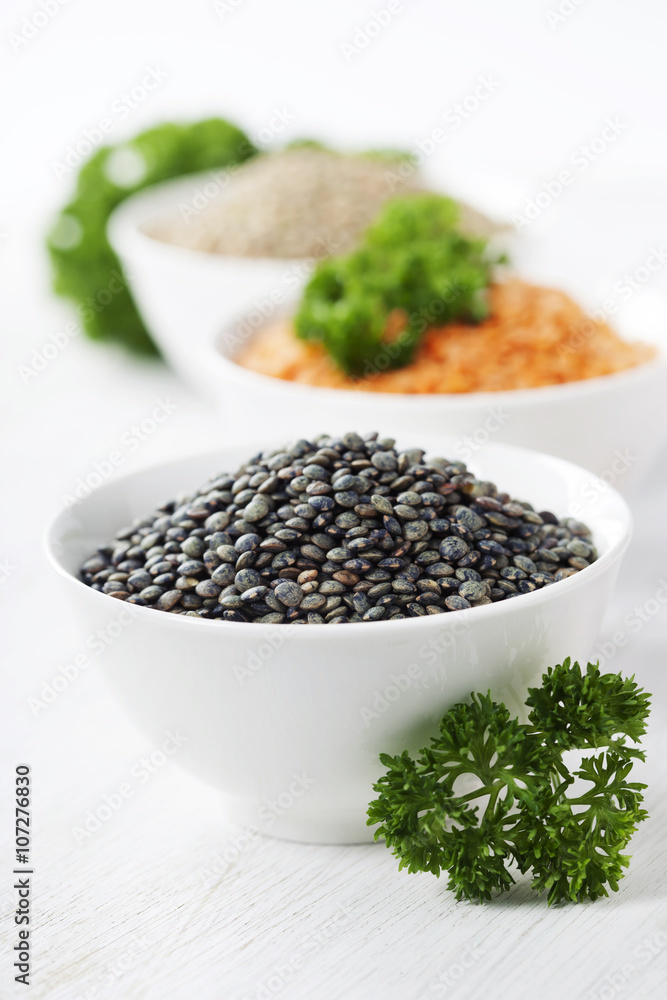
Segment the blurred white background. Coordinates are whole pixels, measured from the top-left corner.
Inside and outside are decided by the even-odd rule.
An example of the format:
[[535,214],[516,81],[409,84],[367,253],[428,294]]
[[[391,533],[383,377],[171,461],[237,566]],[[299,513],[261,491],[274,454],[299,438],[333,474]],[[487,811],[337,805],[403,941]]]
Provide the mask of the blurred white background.
[[[278,111],[290,120],[275,142],[311,135],[344,147],[387,145],[413,149],[487,78],[496,82],[493,94],[446,136],[427,168],[455,192],[468,193],[511,216],[602,132],[609,118],[622,124],[618,137],[577,176],[576,183],[531,226],[526,238],[525,264],[547,280],[577,282],[593,301],[667,237],[667,134],[665,127],[667,11],[659,0],[472,0],[465,2],[402,0],[384,29],[359,48],[360,31],[387,2],[290,0],[94,0],[4,0],[0,13],[2,147],[0,201],[0,266],[3,362],[2,371],[3,518],[0,533],[4,647],[11,662],[2,724],[7,764],[27,755],[40,770],[44,804],[49,782],[63,814],[49,832],[47,881],[75,884],[82,857],[69,832],[103,787],[111,787],[144,748],[140,739],[104,694],[91,670],[59,704],[36,718],[27,701],[81,645],[40,554],[41,530],[79,475],[115,447],[122,434],[166,395],[178,406],[172,418],[125,461],[122,471],[179,452],[216,445],[225,431],[207,407],[158,362],[136,360],[118,349],[77,338],[27,385],[18,371],[74,313],[51,295],[43,239],[52,215],[71,195],[76,171],[58,176],[57,164],[103,117],[113,117],[112,143],[160,121],[222,115],[255,136]],[[137,836],[162,837],[175,788],[203,820],[202,803],[209,803],[212,831],[217,825],[214,796],[179,774],[151,785]],[[68,980],[68,956],[76,953],[85,968],[90,956],[75,932],[50,924],[50,934],[49,979],[33,995],[71,1000],[100,974]],[[665,558],[644,538],[628,559],[615,604],[619,616],[654,593]],[[110,961],[125,945],[106,945],[106,927],[137,916],[128,888],[121,901],[110,894],[117,861],[110,853],[98,897],[101,955]],[[396,955],[359,959],[385,968],[364,1000],[379,996],[400,977],[402,933],[416,946],[417,930],[396,925]],[[664,613],[642,633],[641,656],[657,666],[664,658]],[[398,887],[392,899],[402,912],[410,910],[392,860],[375,854],[376,879]],[[130,990],[118,979],[104,996],[181,998],[177,971],[173,993]],[[148,73],[161,80],[145,98],[115,111]],[[146,882],[142,906],[154,919],[164,908],[163,895]],[[658,927],[655,900],[640,898],[634,920]],[[626,933],[609,913],[617,937],[610,940],[597,975],[614,967],[614,944]],[[534,953],[556,975],[564,958],[554,948]],[[568,955],[598,948],[573,932]],[[667,289],[667,268],[656,273],[647,296]],[[614,669],[635,670],[635,654],[620,651]],[[157,969],[176,941],[150,952]],[[182,841],[167,842],[177,853],[193,834],[183,829]],[[63,904],[54,887],[50,907],[56,917]],[[242,987],[247,972],[238,960],[234,982]],[[634,511],[648,517],[648,500],[639,497]],[[268,867],[285,863],[264,846]],[[298,850],[291,849],[289,864],[300,866]],[[118,823],[132,822],[134,804]],[[275,906],[290,889],[278,886]],[[207,926],[199,928],[205,954]],[[317,1000],[335,995],[321,987]],[[213,837],[199,851],[211,854]]]
[[[661,185],[667,163],[664,54],[665,12],[658,0],[538,0],[441,4],[431,0],[395,0],[390,22],[371,38],[364,30],[375,11],[389,8],[378,0],[313,4],[305,0],[199,0],[195,3],[61,0],[6,2],[1,11],[3,151],[0,220],[7,390],[19,406],[27,398],[15,370],[65,314],[50,303],[42,236],[52,215],[72,191],[76,170],[59,171],[69,147],[81,142],[106,116],[114,122],[108,137],[113,143],[161,120],[226,115],[255,136],[278,110],[289,120],[274,142],[311,135],[348,147],[390,145],[414,149],[445,122],[446,140],[438,144],[426,168],[451,187],[511,213],[517,211],[599,134],[609,117],[623,125],[616,139],[577,174],[576,183],[530,229],[538,239],[568,221],[590,222],[590,243],[572,239],[567,260],[553,262],[553,278],[587,269],[590,296],[642,256],[665,231],[667,208]],[[493,80],[493,93],[451,127],[446,114],[472,94],[481,79]],[[141,100],[124,100],[151,70],[157,81]],[[660,273],[655,285],[667,283]]]
[[[425,165],[445,185],[513,215],[602,131],[609,117],[623,126],[617,138],[576,175],[576,183],[530,226],[526,246],[539,242],[540,258],[527,261],[537,277],[579,280],[593,302],[628,268],[637,266],[667,230],[667,203],[662,182],[667,166],[667,136],[664,125],[665,76],[663,47],[667,17],[658,0],[634,4],[627,0],[518,0],[443,4],[430,0],[403,0],[375,38],[364,31],[375,10],[389,9],[378,1],[309,4],[308,0],[199,0],[195,3],[59,0],[5,2],[1,11],[3,151],[0,209],[0,279],[2,283],[5,402],[31,411],[46,394],[60,408],[71,377],[85,393],[85,383],[125,361],[112,349],[95,350],[79,341],[27,387],[17,371],[72,312],[51,298],[43,238],[51,217],[72,191],[76,170],[59,171],[69,148],[80,142],[107,116],[114,122],[108,141],[117,142],[158,121],[220,114],[236,121],[252,135],[260,133],[278,109],[289,120],[274,142],[311,135],[348,147],[390,145],[414,149],[445,122],[446,137]],[[473,94],[481,78],[494,81],[494,91],[465,119],[450,127],[452,108]],[[116,417],[101,409],[80,433],[104,436]],[[141,100],[125,100],[151,70],[158,82]],[[567,249],[548,254],[552,231],[571,233]],[[84,380],[74,375],[84,354],[91,366]],[[667,287],[667,268],[652,280],[652,288]]]

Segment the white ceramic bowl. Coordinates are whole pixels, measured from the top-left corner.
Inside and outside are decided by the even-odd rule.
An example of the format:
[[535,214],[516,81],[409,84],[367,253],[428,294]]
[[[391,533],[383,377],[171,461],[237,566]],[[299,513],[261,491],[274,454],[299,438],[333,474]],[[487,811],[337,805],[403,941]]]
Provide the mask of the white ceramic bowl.
[[629,492],[642,478],[667,435],[665,400],[667,393],[667,308],[664,327],[656,324],[643,339],[658,346],[658,358],[617,374],[546,387],[507,391],[452,394],[421,394],[380,393],[316,387],[266,376],[239,366],[234,359],[238,346],[254,323],[235,320],[210,343],[200,346],[199,378],[207,383],[209,394],[215,394],[228,419],[241,412],[248,432],[257,437],[270,414],[274,432],[278,423],[283,434],[296,434],[313,414],[320,427],[346,420],[350,426],[399,426],[407,432],[445,433],[457,437],[452,454],[464,461],[471,460],[487,441],[505,442],[550,453],[585,467],[624,494]]
[[[127,710],[157,747],[169,732],[178,730],[187,740],[176,759],[224,794],[231,816],[255,829],[281,837],[312,842],[358,842],[372,839],[364,819],[373,784],[382,771],[377,754],[425,746],[445,710],[474,690],[491,690],[515,710],[523,703],[527,683],[536,682],[544,669],[570,655],[584,661],[591,654],[632,528],[628,506],[614,490],[603,491],[594,503],[584,501],[582,516],[592,528],[600,557],[591,567],[550,587],[504,602],[437,616],[335,627],[325,625],[277,626],[198,620],[123,604],[84,585],[77,578],[78,567],[100,544],[106,544],[120,527],[183,490],[194,489],[219,470],[234,470],[250,453],[246,445],[146,469],[102,486],[77,506],[61,512],[48,532],[47,549],[86,636],[101,628],[111,640],[102,659],[110,681]],[[495,443],[479,450],[472,471],[536,506],[565,512],[591,474],[559,459]],[[422,437],[417,439],[434,453],[451,454],[452,439]],[[415,444],[403,435],[402,446]]]
[[[121,203],[110,217],[107,229],[108,239],[121,261],[136,303],[153,337],[169,363],[193,385],[206,388],[209,383],[202,369],[202,361],[220,330],[236,317],[257,311],[260,320],[271,317],[302,288],[314,264],[312,259],[243,258],[187,249],[155,239],[142,231],[145,224],[178,211],[180,206],[186,206],[190,214],[202,210],[230,178],[226,170],[214,170],[167,181],[138,192]],[[482,198],[482,208],[502,234],[499,238],[504,250],[512,242],[506,218]],[[423,182],[433,190],[440,189],[440,177],[422,169]],[[449,193],[465,201],[468,192],[455,185],[448,184]],[[487,178],[481,188],[485,194],[490,185]],[[217,384],[217,396],[225,389]],[[473,191],[472,203],[480,201]]]
[[[626,494],[637,484],[667,435],[664,402],[667,391],[667,304],[659,294],[636,295],[612,320],[625,337],[653,342],[660,352],[658,359],[623,373],[559,386],[507,392],[423,396],[327,390],[268,378],[243,369],[233,362],[234,344],[260,326],[264,319],[276,318],[294,302],[309,272],[306,261],[246,259],[194,251],[163,243],[142,233],[141,225],[182,203],[192,204],[193,192],[204,192],[211,175],[196,175],[149,188],[122,203],[110,219],[108,234],[128,276],[132,292],[149,329],[171,365],[194,386],[208,393],[225,420],[235,422],[238,435],[250,440],[263,435],[269,419],[273,433],[300,434],[311,414],[315,430],[344,420],[350,425],[400,426],[406,431],[445,433],[458,437],[457,458],[474,458],[480,445],[491,439],[537,449],[580,463]],[[549,270],[539,272],[540,247],[530,244],[530,260],[522,260],[522,272],[547,282]],[[568,286],[575,298],[594,309],[600,302],[586,300],[582,287]]]
[[268,317],[303,286],[313,262],[296,259],[271,259],[234,257],[188,249],[158,240],[142,231],[143,224],[178,210],[179,205],[193,206],[206,203],[208,189],[214,194],[226,172],[211,171],[161,183],[139,192],[121,203],[110,217],[106,234],[120,259],[134,298],[149,329],[160,349],[173,368],[196,386],[202,384],[201,355],[222,327],[238,315],[260,307]]

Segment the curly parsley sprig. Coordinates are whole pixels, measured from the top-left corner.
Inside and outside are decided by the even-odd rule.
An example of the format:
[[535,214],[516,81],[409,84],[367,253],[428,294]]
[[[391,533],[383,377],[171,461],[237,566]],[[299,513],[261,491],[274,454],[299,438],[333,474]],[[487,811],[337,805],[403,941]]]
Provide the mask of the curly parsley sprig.
[[[369,825],[379,824],[376,832],[409,871],[449,872],[448,886],[458,899],[487,900],[511,887],[514,881],[508,867],[513,861],[522,873],[532,869],[534,889],[547,892],[549,903],[595,899],[616,890],[630,858],[622,853],[640,822],[648,817],[642,806],[644,784],[627,780],[635,760],[646,756],[635,744],[645,732],[651,697],[630,678],[601,673],[598,666],[589,663],[585,671],[569,658],[543,675],[541,687],[528,689],[529,724],[522,724],[488,694],[473,694],[469,704],[456,704],[442,719],[439,733],[414,761],[407,751],[398,756],[380,755],[387,772],[373,787],[379,796],[368,806]],[[570,750],[603,752],[583,759],[577,769],[570,771],[562,755]]]
[[459,208],[453,200],[433,193],[415,193],[390,199],[364,234],[358,248],[347,255],[329,258],[319,263],[306,287],[294,321],[298,338],[321,343],[337,366],[349,375],[366,377],[385,369],[409,365],[426,329],[436,322],[440,325],[456,320],[468,323],[480,323],[489,313],[487,295],[494,265],[505,261],[506,257],[488,252],[488,240],[467,235],[459,229]]
[[118,341],[137,353],[152,354],[157,351],[132,298],[119,261],[107,240],[106,227],[111,212],[130,195],[150,185],[195,172],[232,167],[243,162],[258,151],[241,130],[223,119],[212,118],[190,124],[162,123],[118,144],[100,147],[78,171],[75,194],[61,211],[47,239],[47,245],[53,268],[54,291],[77,305],[82,326],[88,336],[96,340]]

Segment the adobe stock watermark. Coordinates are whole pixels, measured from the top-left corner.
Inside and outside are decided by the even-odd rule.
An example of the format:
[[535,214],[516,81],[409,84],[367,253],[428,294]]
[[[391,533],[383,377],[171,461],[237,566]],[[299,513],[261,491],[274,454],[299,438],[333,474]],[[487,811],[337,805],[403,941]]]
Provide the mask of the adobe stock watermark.
[[404,347],[414,345],[415,339],[419,337],[431,326],[436,325],[438,320],[446,310],[446,306],[455,300],[457,296],[466,291],[466,282],[445,280],[438,292],[430,302],[409,314],[402,315],[397,310],[397,317],[400,327],[395,334],[385,330],[385,336],[372,358],[367,360],[361,373],[351,376],[353,381],[373,379],[393,367]]
[[89,982],[82,992],[76,994],[70,1000],[94,1000],[106,992],[107,988],[115,984],[125,976],[128,971],[136,966],[149,949],[160,943],[162,939],[158,931],[152,929],[151,933],[144,931],[139,935],[132,938],[127,946],[101,968],[94,981]]
[[[429,692],[430,682],[424,666],[439,669],[431,672],[436,681],[436,692],[441,691],[441,683],[447,680],[446,653],[463,640],[471,627],[470,620],[453,620],[447,615],[447,626],[443,625],[437,634],[418,648],[418,663],[413,662],[400,672],[391,674],[386,685],[374,692],[371,700],[359,710],[362,720],[367,727],[391,710],[392,706],[413,687]],[[513,667],[511,673],[507,670],[503,671],[503,681],[497,678],[495,689],[497,698],[519,715],[525,707],[525,688],[530,681],[526,670],[532,675],[534,666],[518,658]]]
[[622,122],[617,115],[606,119],[599,133],[573,151],[568,158],[568,166],[560,170],[556,176],[542,182],[539,190],[530,198],[526,199],[521,210],[512,214],[511,220],[517,230],[521,229],[535,222],[554,202],[560,198],[573,183],[605,154],[608,150],[629,127],[628,123]]
[[245,4],[246,0],[212,0],[212,7],[218,18],[222,20],[226,18],[230,14],[235,12]]
[[477,428],[469,434],[462,436],[455,444],[453,450],[458,458],[463,461],[468,461],[478,450],[486,445],[493,436],[505,426],[510,419],[510,414],[501,406],[489,407],[483,420]]
[[435,975],[421,991],[417,1000],[431,1000],[435,997],[442,997],[454,991],[472,968],[485,956],[486,952],[480,946],[468,945],[439,972]]
[[204,209],[224,191],[231,181],[232,169],[220,169],[207,173],[207,179],[198,185],[190,199],[179,203],[178,208],[179,214],[182,220],[188,223],[199,216]]
[[231,356],[255,334],[305,283],[319,262],[335,253],[340,244],[328,238],[320,238],[314,254],[309,257],[295,261],[289,265],[281,276],[279,284],[261,296],[253,300],[244,314],[243,319],[232,328],[225,330],[221,336],[220,343]]
[[128,780],[121,782],[117,789],[103,795],[100,802],[87,811],[81,823],[72,827],[71,832],[76,844],[80,846],[97,832],[117,814],[128,799],[132,798],[138,788],[149,782],[188,741],[188,737],[176,730],[167,732],[159,748],[154,749],[150,754],[139,759],[130,769]]
[[339,49],[348,65],[358,56],[364,52],[387,28],[393,24],[397,14],[402,13],[403,9],[401,0],[389,0],[386,5],[373,11],[365,21],[356,25],[350,40],[339,42]]
[[441,630],[426,643],[422,644],[418,650],[419,662],[411,662],[402,672],[390,674],[386,686],[375,690],[370,701],[359,709],[361,719],[367,726],[382,716],[408,691],[415,686],[423,688],[428,686],[425,677],[425,665],[432,667],[442,663],[443,654],[454,647],[458,641],[466,635],[470,628],[470,624],[457,620]]
[[0,560],[0,585],[6,582],[18,568],[8,557],[2,557]]
[[293,774],[287,787],[273,797],[265,797],[257,811],[257,823],[252,823],[244,827],[239,833],[232,837],[221,852],[215,852],[207,866],[200,871],[201,888],[205,890],[212,887],[235,865],[246,850],[257,843],[262,833],[270,831],[280,817],[284,815],[316,784],[316,780],[303,771]]
[[427,135],[415,140],[409,157],[404,158],[397,166],[385,172],[384,179],[392,193],[405,181],[418,171],[424,162],[428,159],[471,119],[488,100],[501,89],[501,82],[490,74],[483,74],[478,77],[475,83],[464,97],[446,108],[440,117],[439,122]]
[[[70,320],[64,326],[50,334],[40,347],[33,348],[29,361],[18,366],[18,374],[25,385],[32,384],[35,378],[48,368],[51,363],[61,355],[82,332],[81,324]],[[103,312],[117,294],[127,287],[127,277],[116,269],[112,269],[106,286],[98,290],[94,296],[89,296],[78,309],[81,322],[85,323],[95,315]]]
[[18,52],[41,32],[58,14],[62,8],[68,4],[71,0],[41,0],[30,15],[25,16],[17,30],[8,32],[7,38],[14,52]]
[[[627,449],[616,449],[607,468],[597,475],[584,482],[579,492],[582,499],[590,504],[598,503],[599,499],[607,494],[610,488],[616,485],[636,464],[639,460],[639,456]],[[580,518],[586,514],[582,502],[574,501],[568,505],[568,513],[571,517]]]
[[283,647],[285,643],[294,632],[297,626],[287,623],[270,632],[265,641],[261,643],[248,653],[243,663],[237,663],[233,664],[233,670],[239,684],[243,684],[252,677],[270,661],[275,653]]
[[38,348],[33,348],[30,361],[26,364],[19,365],[17,370],[20,377],[25,385],[31,384],[34,379],[49,366],[50,362],[54,360],[67,348],[73,339],[79,337],[81,333],[81,327],[71,320],[60,329],[49,334],[48,339]]
[[[209,171],[205,179],[195,189],[189,200],[179,202],[178,209],[181,220],[188,223],[199,216],[211,202],[218,198],[228,188],[237,166],[232,166],[217,170]],[[239,156],[247,155],[254,151],[254,145],[264,150],[296,119],[296,115],[285,108],[276,108],[272,109],[272,113],[267,123],[249,136],[250,142],[244,140],[237,150]]]
[[178,405],[168,398],[156,400],[152,412],[121,434],[119,447],[109,452],[107,456],[93,463],[93,468],[86,475],[78,477],[71,492],[61,494],[61,502],[65,508],[77,505],[112,476],[117,468],[124,464],[128,457],[135,452],[151,437],[157,432],[162,424],[178,409]]
[[384,688],[375,690],[371,703],[360,708],[361,719],[366,725],[382,716],[390,709],[392,704],[398,701],[403,693],[407,691],[417,682],[421,681],[424,673],[423,666],[419,664],[411,663],[404,672],[391,674]]
[[667,580],[663,579],[658,580],[658,586],[653,597],[649,598],[642,603],[634,606],[622,619],[621,626],[608,636],[598,642],[591,657],[598,660],[601,668],[607,665],[614,658],[618,651],[627,645],[630,637],[639,633],[667,607]]
[[169,76],[166,72],[156,66],[146,68],[139,82],[130,89],[122,92],[112,103],[107,114],[103,116],[94,124],[84,129],[79,138],[66,147],[62,160],[52,160],[51,168],[56,178],[61,179],[79,168],[82,162],[107,140],[121,122],[125,121]]
[[297,116],[284,107],[281,108],[273,107],[271,117],[266,124],[257,130],[249,133],[249,137],[254,144],[262,149],[271,145],[277,136],[280,136],[287,126],[296,121]]
[[581,7],[588,1],[586,0],[561,0],[556,6],[552,7],[545,11],[545,17],[549,25],[553,30],[565,22]]
[[[601,982],[597,984],[584,995],[583,1000],[613,1000],[624,993],[627,989],[631,989],[633,998],[641,995],[637,992],[640,980],[645,979],[642,973],[660,956],[664,956],[667,945],[667,934],[663,929],[645,937],[633,950],[627,961],[613,971],[604,976]],[[656,976],[655,986],[664,986],[664,976]],[[658,995],[657,991],[651,990],[651,995]]]
[[41,684],[38,694],[27,697],[27,706],[35,717],[60,698],[63,693],[94,663],[90,655],[100,656],[136,621],[137,607],[123,602],[118,613],[103,626],[88,634],[84,641],[83,648],[58,668],[55,674]]
[[279,994],[292,979],[296,973],[306,965],[308,961],[340,933],[344,927],[348,925],[353,911],[353,904],[348,901],[340,905],[337,911],[315,930],[302,938],[298,948],[285,960],[274,965],[269,975],[255,985],[251,992],[244,995],[240,1000],[269,1000]]
[[[626,271],[613,285],[613,290],[620,301],[627,301],[648,282],[653,278],[654,274],[662,268],[667,262],[667,251],[661,246],[652,246],[644,259],[630,271]],[[604,301],[602,308],[606,314],[616,311],[616,303],[613,299]]]
[[447,306],[469,290],[471,284],[463,280],[455,280],[445,279],[433,299],[408,315],[407,320],[408,325],[420,335],[424,333],[429,326],[435,325],[445,311]]
[[667,262],[667,251],[661,246],[655,246],[650,248],[648,253],[641,263],[624,273],[613,285],[613,295],[603,300],[598,309],[588,311],[586,317],[572,326],[570,338],[558,346],[558,352],[561,356],[575,352],[581,349],[597,331],[599,323],[605,323],[609,317],[615,315],[623,303],[627,302],[650,281],[653,277]]

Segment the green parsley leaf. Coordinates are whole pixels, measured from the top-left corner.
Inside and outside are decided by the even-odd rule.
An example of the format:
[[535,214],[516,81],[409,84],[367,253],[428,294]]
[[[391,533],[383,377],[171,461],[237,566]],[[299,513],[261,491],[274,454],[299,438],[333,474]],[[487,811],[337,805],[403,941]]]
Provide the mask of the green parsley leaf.
[[[383,370],[409,364],[426,329],[435,323],[440,325],[456,320],[476,324],[488,316],[487,292],[493,266],[506,258],[488,254],[487,239],[468,237],[457,229],[459,207],[451,199],[431,193],[414,193],[389,200],[361,239],[358,249],[347,255],[322,260],[307,285],[295,318],[295,331],[301,339],[320,342],[338,366],[349,375],[368,376]],[[392,320],[397,320],[398,330],[391,333]]]
[[[589,663],[585,671],[568,659],[543,675],[541,688],[529,688],[530,725],[522,724],[488,694],[472,694],[470,704],[457,704],[441,719],[440,732],[414,761],[406,751],[399,756],[380,755],[387,772],[373,785],[378,797],[369,804],[368,825],[377,825],[376,839],[382,837],[408,871],[449,872],[448,887],[461,899],[484,901],[510,888],[514,879],[508,868],[513,862],[521,872],[533,871],[533,889],[546,892],[549,903],[595,899],[616,888],[630,860],[623,852],[639,823],[648,817],[642,806],[644,784],[627,781],[635,759],[644,759],[644,752],[632,746],[646,731],[650,697],[634,681],[615,674],[601,674],[598,666]],[[573,772],[564,761],[564,752],[598,750],[603,752],[583,759]]]
[[243,132],[227,121],[215,118],[188,125],[165,123],[150,129],[118,145],[101,147],[80,169],[74,198],[62,209],[49,235],[47,243],[54,274],[54,291],[77,304],[83,329],[94,340],[118,341],[138,353],[155,354],[157,350],[138,312],[126,283],[119,260],[107,240],[106,224],[113,209],[132,194],[150,185],[186,174],[239,164],[257,151]]

